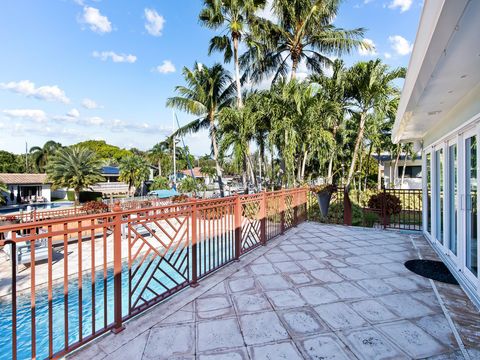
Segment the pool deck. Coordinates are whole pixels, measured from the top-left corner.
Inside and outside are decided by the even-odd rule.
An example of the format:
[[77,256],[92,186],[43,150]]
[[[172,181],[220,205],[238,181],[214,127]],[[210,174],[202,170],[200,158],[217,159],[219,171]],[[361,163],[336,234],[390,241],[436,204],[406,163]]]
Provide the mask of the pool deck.
[[201,281],[197,288],[188,288],[127,323],[124,331],[116,335],[109,334],[95,341],[69,356],[70,359],[198,359],[202,360],[225,359],[422,359],[480,359],[480,313],[459,287],[432,281],[414,274],[404,267],[404,261],[417,258],[438,259],[424,236],[404,234],[397,232],[310,223],[305,223],[252,252]]

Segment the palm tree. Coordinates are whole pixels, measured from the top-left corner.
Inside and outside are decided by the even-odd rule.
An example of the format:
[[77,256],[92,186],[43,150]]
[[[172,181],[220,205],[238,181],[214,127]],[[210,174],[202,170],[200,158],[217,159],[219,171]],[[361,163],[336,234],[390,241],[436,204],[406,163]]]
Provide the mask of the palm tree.
[[4,195],[4,193],[8,193],[9,191],[9,190],[6,184],[2,182],[0,182],[0,204],[2,204],[6,203],[6,199]]
[[150,172],[147,162],[141,157],[137,155],[131,155],[124,158],[120,160],[119,169],[120,173],[119,180],[124,182],[128,184],[128,191],[130,195],[132,187],[137,188],[141,186],[144,181],[148,179]]
[[62,147],[60,143],[50,140],[45,143],[42,148],[38,146],[32,147],[29,151],[32,155],[36,170],[40,172],[44,172],[49,159],[58,149]]
[[101,162],[97,157],[95,153],[85,148],[78,146],[73,146],[59,149],[49,161],[46,167],[47,176],[52,182],[55,187],[63,187],[72,188],[75,193],[75,202],[79,203],[79,195],[81,190],[104,180],[103,176],[101,176]]
[[220,64],[216,64],[210,67],[195,62],[193,70],[186,68],[183,69],[183,74],[186,82],[186,86],[177,86],[175,89],[178,95],[167,100],[167,106],[176,108],[198,117],[188,124],[180,128],[175,132],[174,136],[181,136],[190,133],[195,133],[203,129],[208,128],[212,146],[221,196],[224,197],[224,192],[222,178],[222,169],[220,164],[217,134],[217,126],[218,116],[222,109],[229,107],[232,103],[235,86],[230,75]]
[[222,31],[223,35],[216,36],[211,39],[209,49],[209,55],[214,51],[220,51],[224,53],[224,62],[229,63],[232,59],[232,55],[234,60],[235,78],[237,90],[237,104],[239,108],[243,107],[238,51],[240,43],[248,25],[249,18],[257,9],[265,7],[265,0],[204,0],[204,7],[201,11],[199,17],[202,24],[211,29],[216,29],[224,27]]
[[168,141],[163,141],[153,146],[153,148],[148,151],[148,156],[152,162],[156,162],[158,166],[158,170],[159,172],[158,176],[162,177],[162,162],[166,160],[169,156],[167,152],[169,149],[169,145]]
[[255,17],[251,25],[251,33],[246,40],[249,50],[240,58],[240,63],[254,81],[260,81],[266,76],[273,74],[273,83],[281,77],[285,77],[291,69],[291,79],[295,79],[299,64],[304,61],[308,69],[320,74],[324,67],[332,63],[328,56],[332,55],[339,56],[358,48],[370,49],[372,47],[362,40],[365,29],[361,28],[350,30],[335,27],[332,23],[337,14],[340,0],[273,0],[272,11],[277,20],[276,22],[263,18]]
[[359,120],[358,129],[351,162],[346,182],[347,187],[350,185],[356,168],[356,163],[361,146],[363,142],[367,119],[372,118],[369,114],[376,111],[382,111],[386,112],[394,110],[392,108],[398,102],[390,100],[399,96],[399,90],[393,83],[394,79],[405,78],[405,68],[399,68],[392,70],[378,59],[367,62],[360,62],[351,67],[348,72],[347,77],[349,86],[347,90],[348,95],[351,99],[351,108],[356,114]]

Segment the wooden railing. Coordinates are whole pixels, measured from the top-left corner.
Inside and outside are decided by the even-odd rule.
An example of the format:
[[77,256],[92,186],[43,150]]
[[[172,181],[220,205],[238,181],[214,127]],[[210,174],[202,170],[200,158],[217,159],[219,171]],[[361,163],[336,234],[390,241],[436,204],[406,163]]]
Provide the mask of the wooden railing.
[[69,353],[107,331],[121,332],[125,321],[188,286],[196,286],[205,276],[226,265],[259,246],[266,245],[268,241],[306,220],[307,188],[300,188],[273,192],[206,200],[195,200],[184,203],[124,210],[117,203],[112,212],[23,223],[0,227],[0,231],[7,240],[0,241],[5,256],[9,258],[0,269],[2,284],[0,288],[0,329],[7,332],[0,337],[0,347],[7,358],[57,358]]

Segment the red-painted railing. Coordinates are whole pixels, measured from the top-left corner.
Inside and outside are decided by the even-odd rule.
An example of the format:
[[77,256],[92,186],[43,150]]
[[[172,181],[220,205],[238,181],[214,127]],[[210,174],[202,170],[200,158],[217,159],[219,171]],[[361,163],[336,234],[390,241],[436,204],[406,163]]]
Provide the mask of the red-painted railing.
[[123,322],[188,286],[197,286],[203,277],[224,266],[306,219],[307,188],[206,200],[195,200],[184,203],[125,210],[117,205],[112,212],[23,223],[0,227],[0,231],[7,240],[0,242],[7,260],[0,267],[1,278],[5,280],[0,288],[0,329],[9,329],[11,336],[4,334],[0,340],[0,348],[12,358],[53,358],[67,354],[107,331],[120,332],[123,328]]

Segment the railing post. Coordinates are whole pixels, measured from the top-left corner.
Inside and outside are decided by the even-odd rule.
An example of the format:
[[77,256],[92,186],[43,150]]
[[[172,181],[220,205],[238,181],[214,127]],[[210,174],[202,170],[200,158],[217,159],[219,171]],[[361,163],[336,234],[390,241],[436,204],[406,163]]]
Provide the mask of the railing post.
[[297,214],[298,206],[298,191],[299,190],[295,189],[292,199],[293,213],[293,222],[294,227],[297,227],[298,223],[298,212]]
[[285,231],[285,210],[286,206],[285,199],[286,201],[285,195],[285,191],[282,187],[280,201],[280,211],[281,229],[281,233],[282,235]]
[[382,207],[382,211],[383,223],[384,231],[387,227],[387,214],[385,201],[386,195],[386,189],[387,188],[383,187],[383,192]]
[[241,254],[241,245],[242,241],[241,237],[242,217],[242,207],[240,197],[237,193],[235,200],[234,222],[235,230],[235,260],[237,260],[238,261]]
[[120,214],[121,210],[120,204],[117,200],[114,205],[113,210],[115,214],[113,217],[113,225],[114,229],[113,233],[114,237],[114,247],[113,251],[114,259],[114,327],[111,331],[116,334],[124,330],[124,328],[122,321],[122,265],[121,242],[122,242],[121,225],[122,215]]
[[260,230],[261,238],[260,238],[262,245],[266,245],[267,240],[266,227],[267,207],[267,201],[266,192],[264,191],[263,190],[260,205]]
[[17,359],[17,276],[17,255],[16,242],[11,240],[7,240],[4,244],[6,246],[11,246],[10,250],[11,258],[11,274],[12,278],[11,291],[12,301],[11,299],[12,313],[12,340],[12,359]]
[[195,198],[191,201],[193,202],[192,206],[191,221],[192,245],[192,272],[191,287],[196,287],[200,284],[198,284],[197,261],[197,255],[198,257],[197,250],[197,209],[196,200]]

